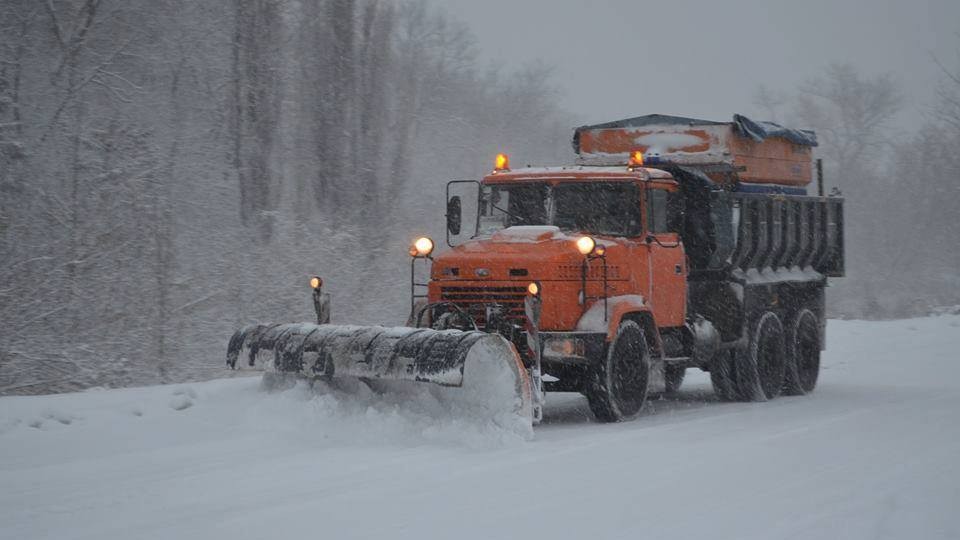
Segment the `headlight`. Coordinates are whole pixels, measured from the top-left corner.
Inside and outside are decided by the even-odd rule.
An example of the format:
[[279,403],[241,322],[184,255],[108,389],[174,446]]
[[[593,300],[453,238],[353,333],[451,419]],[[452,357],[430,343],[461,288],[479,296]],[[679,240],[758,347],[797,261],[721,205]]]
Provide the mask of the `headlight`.
[[586,356],[585,351],[585,345],[582,340],[575,338],[550,338],[545,341],[543,349],[543,356],[548,357],[566,358],[575,357],[583,358]]
[[584,236],[579,238],[576,242],[577,248],[580,253],[585,256],[590,254],[595,249],[596,243],[592,237]]
[[530,282],[527,287],[527,291],[531,296],[535,296],[539,295],[540,291],[540,287],[539,284],[535,282]]
[[312,276],[309,281],[311,288],[315,289],[319,289],[322,285],[322,283],[323,283],[321,278],[317,276]]
[[420,237],[415,240],[410,249],[411,256],[425,257],[430,255],[434,248],[434,243],[429,237]]

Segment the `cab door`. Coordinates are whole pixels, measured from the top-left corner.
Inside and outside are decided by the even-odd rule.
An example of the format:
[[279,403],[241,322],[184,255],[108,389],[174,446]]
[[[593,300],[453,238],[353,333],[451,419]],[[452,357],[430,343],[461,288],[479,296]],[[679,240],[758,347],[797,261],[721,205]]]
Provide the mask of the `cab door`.
[[684,323],[686,315],[687,293],[687,269],[685,253],[678,232],[669,226],[677,220],[670,219],[672,197],[677,197],[666,189],[652,185],[647,187],[645,201],[645,231],[644,244],[647,252],[648,272],[647,297],[659,327],[677,327]]

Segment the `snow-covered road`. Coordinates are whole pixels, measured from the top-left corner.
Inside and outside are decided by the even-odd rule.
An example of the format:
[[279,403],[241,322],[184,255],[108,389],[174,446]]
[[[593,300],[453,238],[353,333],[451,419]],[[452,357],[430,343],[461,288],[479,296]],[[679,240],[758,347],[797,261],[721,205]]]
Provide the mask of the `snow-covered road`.
[[273,395],[258,391],[258,379],[238,378],[194,384],[38,397],[0,397],[0,535],[4,538],[332,538],[553,538],[959,538],[960,526],[960,315],[890,322],[830,321],[821,382],[813,396],[778,399],[764,404],[724,404],[715,401],[706,375],[692,371],[679,398],[653,401],[637,421],[616,425],[593,424],[584,399],[574,395],[549,395],[547,416],[531,442],[490,427],[449,418],[434,421],[425,411],[403,410],[312,395],[304,387]]

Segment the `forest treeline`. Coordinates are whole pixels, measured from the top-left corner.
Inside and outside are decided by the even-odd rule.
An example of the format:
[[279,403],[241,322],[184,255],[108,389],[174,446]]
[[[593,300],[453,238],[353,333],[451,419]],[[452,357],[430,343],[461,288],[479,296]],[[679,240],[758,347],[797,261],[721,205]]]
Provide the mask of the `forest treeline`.
[[960,54],[953,65],[945,59],[931,58],[930,65],[940,73],[939,82],[925,101],[911,101],[902,93],[901,82],[891,73],[868,74],[849,64],[832,64],[793,90],[758,87],[752,99],[761,116],[816,130],[820,144],[815,154],[824,160],[825,183],[829,191],[837,190],[845,197],[847,278],[832,281],[826,298],[831,316],[876,319],[922,316],[941,309],[960,310],[960,130]]
[[511,73],[479,63],[473,37],[464,25],[424,1],[324,0],[301,2],[290,0],[3,0],[0,4],[0,330],[0,394],[175,381],[220,373],[226,340],[238,325],[257,320],[310,320],[308,275],[323,275],[332,294],[335,321],[403,324],[408,283],[407,245],[413,233],[441,235],[444,180],[480,174],[498,150],[506,147],[534,162],[566,159],[572,120],[559,110],[547,68],[534,63]]
[[[226,340],[237,326],[255,321],[311,320],[307,276],[322,275],[332,295],[333,322],[403,324],[409,304],[408,240],[421,233],[443,239],[443,184],[450,179],[478,178],[496,152],[508,149],[517,164],[570,162],[569,140],[577,121],[561,109],[549,67],[534,63],[513,71],[482,63],[469,28],[423,0],[0,0],[0,394],[60,391],[89,387],[172,382],[221,375]],[[929,106],[906,103],[892,76],[860,73],[852,66],[835,65],[795,89],[759,88],[754,101],[759,116],[817,130],[830,188],[839,187],[847,198],[848,276],[827,294],[833,316],[890,317],[926,314],[933,306],[960,304],[958,203],[960,198],[960,72],[945,67]],[[907,133],[895,127],[904,110],[924,115],[921,129]]]

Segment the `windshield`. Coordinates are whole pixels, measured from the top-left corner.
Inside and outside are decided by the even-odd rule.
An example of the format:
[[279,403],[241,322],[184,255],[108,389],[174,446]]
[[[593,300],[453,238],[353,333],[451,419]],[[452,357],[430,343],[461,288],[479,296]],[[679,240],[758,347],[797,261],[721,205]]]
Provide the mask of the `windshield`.
[[637,185],[625,182],[584,182],[580,183],[567,183],[554,186],[543,184],[499,185],[489,186],[482,196],[481,234],[488,234],[502,228],[517,225],[554,225],[565,231],[615,236],[635,236],[641,232],[640,210]]

